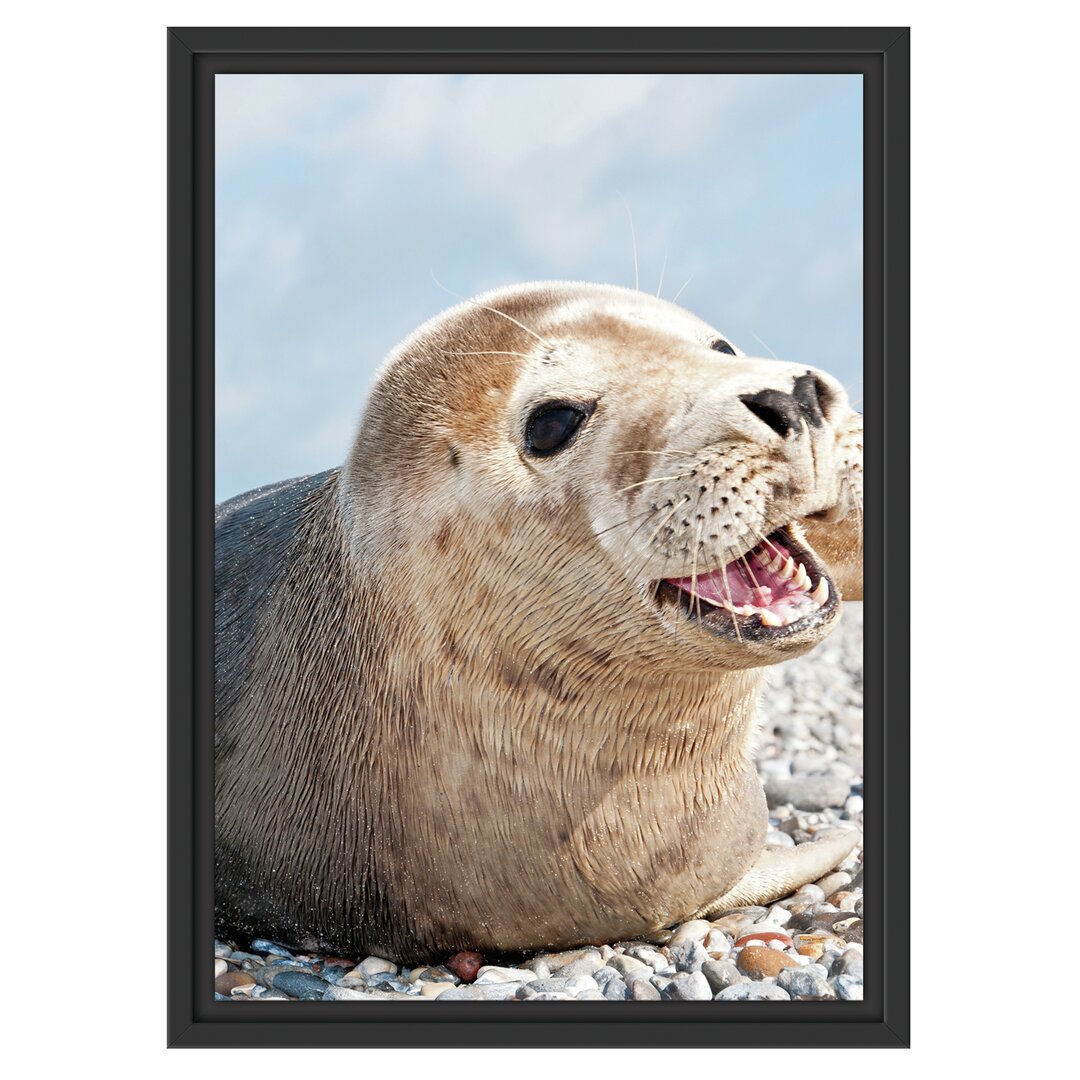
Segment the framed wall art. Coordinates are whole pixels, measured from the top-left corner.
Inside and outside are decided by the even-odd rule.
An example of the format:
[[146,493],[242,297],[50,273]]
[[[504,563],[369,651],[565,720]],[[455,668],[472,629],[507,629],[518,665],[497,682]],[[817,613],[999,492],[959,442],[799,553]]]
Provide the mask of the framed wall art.
[[907,784],[908,33],[907,29],[175,29],[169,30],[170,1045],[906,1045],[908,1040]]

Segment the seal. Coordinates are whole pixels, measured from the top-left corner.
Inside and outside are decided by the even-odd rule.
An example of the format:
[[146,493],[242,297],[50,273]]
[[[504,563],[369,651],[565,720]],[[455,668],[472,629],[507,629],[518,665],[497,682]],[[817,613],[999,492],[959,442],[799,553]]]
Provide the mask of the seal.
[[462,950],[513,953],[646,936],[693,916],[779,897],[831,870],[860,839],[850,831],[779,852],[762,852],[768,813],[754,763],[757,699],[767,665],[808,652],[836,625],[843,596],[861,598],[861,422],[835,378],[804,365],[750,358],[691,312],[634,290],[582,283],[542,283],[499,290],[458,305],[423,326],[391,353],[379,372],[344,467],[263,488],[223,503],[216,514],[215,771],[216,912],[220,934],[269,937],[306,948],[416,962]]

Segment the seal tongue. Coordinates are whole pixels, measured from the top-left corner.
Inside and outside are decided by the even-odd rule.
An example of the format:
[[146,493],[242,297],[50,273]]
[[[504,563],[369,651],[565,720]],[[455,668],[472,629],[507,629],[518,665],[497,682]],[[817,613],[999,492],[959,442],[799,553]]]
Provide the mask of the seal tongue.
[[815,586],[803,564],[792,556],[789,549],[777,540],[770,538],[763,541],[748,553],[707,574],[667,580],[692,597],[742,616],[758,615],[765,626],[782,626],[792,623],[823,606],[829,598],[829,584],[823,575]]

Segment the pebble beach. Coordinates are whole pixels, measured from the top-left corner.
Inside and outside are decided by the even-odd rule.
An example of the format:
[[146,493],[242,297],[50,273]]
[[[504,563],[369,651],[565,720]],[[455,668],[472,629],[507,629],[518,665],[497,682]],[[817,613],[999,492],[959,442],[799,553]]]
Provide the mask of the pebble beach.
[[[230,942],[214,941],[215,999],[237,1001],[298,1000],[498,1001],[862,1000],[863,885],[862,850],[859,846],[834,872],[768,907],[742,907],[680,924],[648,940],[625,941],[537,955],[517,964],[500,964],[500,958],[460,952],[436,966],[402,967],[378,956],[348,958],[294,953],[273,941],[255,940],[245,952]],[[771,813],[768,846],[787,847],[812,842],[825,830],[863,826],[863,759],[862,604],[848,604],[836,631],[811,654],[772,668],[763,698],[758,766]]]

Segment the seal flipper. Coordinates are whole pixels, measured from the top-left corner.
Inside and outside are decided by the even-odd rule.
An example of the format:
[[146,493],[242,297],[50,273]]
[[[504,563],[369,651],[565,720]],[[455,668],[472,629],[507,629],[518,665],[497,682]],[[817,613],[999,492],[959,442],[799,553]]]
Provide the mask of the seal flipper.
[[856,829],[835,831],[817,841],[801,844],[793,848],[765,851],[753,866],[728,892],[700,909],[693,917],[700,917],[738,907],[771,903],[822,877],[837,866],[862,840],[861,830]]

